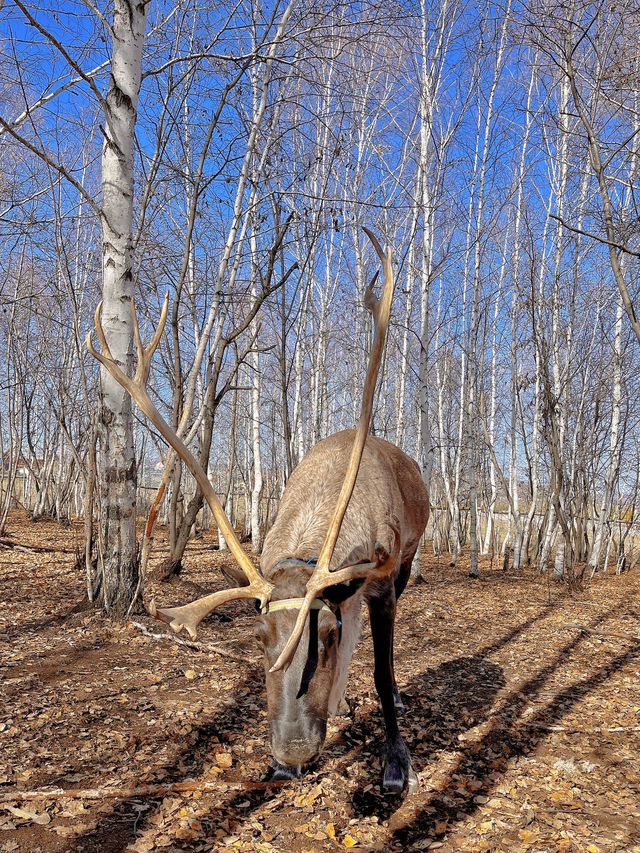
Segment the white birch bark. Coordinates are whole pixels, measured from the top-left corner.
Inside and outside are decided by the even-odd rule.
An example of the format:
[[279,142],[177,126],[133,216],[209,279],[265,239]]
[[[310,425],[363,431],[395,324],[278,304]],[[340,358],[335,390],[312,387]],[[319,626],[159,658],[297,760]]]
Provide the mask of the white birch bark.
[[[534,335],[536,377],[534,403],[534,419],[532,439],[531,464],[534,487],[538,482],[538,466],[536,461],[539,449],[543,446],[542,419],[543,372],[546,367],[539,337]],[[545,301],[545,283],[548,261],[547,242],[550,219],[553,203],[553,190],[551,190],[547,202],[545,223],[542,242],[543,252],[540,264],[535,297],[537,308],[532,303],[532,310],[534,318],[537,311],[541,311]],[[546,571],[556,524],[554,505],[550,503],[547,515],[546,525],[539,531],[540,543],[538,558],[538,570],[542,573]],[[534,510],[532,506],[528,518],[528,523],[532,524]]]
[[[600,567],[604,528],[608,525],[613,503],[614,489],[619,476],[621,462],[622,444],[620,432],[622,389],[622,321],[625,308],[623,294],[620,292],[617,305],[614,336],[613,357],[612,386],[611,392],[612,408],[609,436],[609,462],[605,477],[602,499],[596,519],[593,543],[589,560],[592,576]],[[633,202],[633,188],[637,178],[638,167],[640,163],[640,152],[636,143],[632,153],[629,174],[629,183],[625,193],[623,208],[623,220],[627,216]],[[638,105],[638,94],[634,100],[635,111],[634,128],[636,140],[640,125],[640,114],[637,109]],[[606,570],[611,544],[611,534],[608,539],[604,563]],[[622,277],[625,275],[625,257],[619,260]]]
[[[555,250],[551,304],[551,353],[552,387],[554,397],[557,402],[552,416],[557,419],[557,449],[560,459],[564,461],[565,437],[567,425],[567,395],[564,380],[562,341],[564,330],[560,312],[561,306],[561,291],[560,282],[562,269],[564,232],[558,222],[555,233]],[[568,134],[567,113],[569,94],[568,82],[563,78],[560,89],[561,94],[558,109],[558,131],[559,137],[556,152],[557,173],[553,182],[556,204],[557,216],[563,217],[568,173],[568,162],[567,155],[569,138]],[[565,571],[567,543],[560,538],[558,542],[559,555],[554,564],[554,576],[559,579],[558,570]],[[557,506],[565,513],[565,495],[563,489],[552,497],[554,509],[553,519],[557,524]],[[560,489],[560,478],[556,477],[551,479],[556,490]],[[545,543],[551,546],[550,536],[554,533],[555,523]]]
[[502,23],[495,61],[495,67],[484,120],[484,130],[482,144],[482,153],[478,178],[478,190],[475,223],[475,243],[473,269],[473,288],[470,327],[468,385],[466,397],[468,406],[467,427],[468,442],[470,450],[469,469],[470,541],[471,576],[478,576],[477,499],[479,470],[476,401],[478,390],[478,338],[480,313],[482,242],[481,236],[484,220],[484,207],[486,200],[485,188],[490,150],[490,136],[493,120],[493,110],[495,97],[502,70],[511,1],[508,0]]
[[[250,355],[251,373],[251,435],[253,479],[250,500],[250,525],[252,548],[255,554],[260,553],[262,542],[260,520],[260,504],[263,487],[263,474],[262,470],[260,430],[261,426],[261,372],[260,355],[258,349],[258,341],[259,323],[255,317],[251,324],[251,331],[254,342],[254,348]],[[257,257],[257,240],[253,229],[250,240],[252,250],[253,268],[252,294],[255,300],[258,295],[258,285],[259,275],[256,263]]]
[[[435,206],[431,182],[430,167],[434,115],[442,78],[443,59],[450,34],[449,1],[444,0],[439,8],[438,19],[432,42],[429,36],[429,20],[425,0],[421,0],[421,11],[422,15],[420,68],[421,74],[419,99],[420,111],[420,142],[417,178],[417,194],[422,215],[422,257],[420,291],[420,340],[418,382],[418,455],[426,488],[430,493],[435,453],[429,401],[429,390],[430,362],[429,358],[430,336],[430,292],[433,269],[434,235],[434,210]],[[437,152],[438,161],[442,162],[444,150]]]
[[[141,82],[141,61],[149,3],[131,4],[122,0],[115,0],[111,73],[111,86],[105,102],[105,138],[102,165],[103,289],[102,323],[113,358],[127,373],[131,373],[133,328],[131,310],[134,287],[131,251],[134,185],[134,141],[137,106]],[[126,613],[138,589],[138,559],[135,528],[136,514],[136,466],[131,398],[106,370],[101,369],[101,450],[100,483],[102,494],[104,534],[100,565],[102,577],[101,602],[106,612]]]
[[409,369],[409,339],[413,298],[413,284],[414,276],[413,269],[415,252],[413,237],[416,229],[412,228],[411,233],[412,238],[410,243],[407,261],[406,296],[401,348],[400,372],[396,405],[395,442],[401,449],[404,445],[406,422],[405,412],[406,400],[407,376]]
[[[481,111],[477,109],[473,162],[466,214],[465,245],[463,268],[462,296],[459,322],[462,330],[456,329],[458,335],[462,334],[463,342],[460,354],[460,376],[458,402],[457,434],[455,444],[455,457],[452,494],[453,510],[451,533],[452,565],[456,564],[463,542],[460,492],[463,462],[467,442],[464,441],[467,417],[469,354],[468,325],[471,255],[474,238],[474,210],[479,174],[480,148],[482,116]],[[477,88],[478,84],[477,66],[472,75]]]
[[[512,231],[507,227],[505,233],[497,292],[494,305],[490,376],[490,406],[489,421],[487,429],[487,438],[490,444],[491,448],[495,448],[495,434],[497,403],[497,367],[499,344],[499,319],[502,302],[502,293],[506,272],[507,265],[506,261],[508,241]],[[493,558],[494,547],[495,509],[498,495],[496,467],[493,454],[490,454],[489,467],[490,492],[484,540],[481,546],[481,553],[486,556],[490,551]]]
[[602,498],[597,516],[594,539],[589,560],[589,565],[592,570],[592,574],[600,568],[604,529],[612,510],[614,486],[617,480],[620,466],[620,429],[622,386],[622,324],[624,309],[622,298],[618,298],[615,327],[611,399],[612,397],[612,409],[609,433],[609,450],[610,458],[606,473]]
[[[522,524],[519,507],[517,435],[518,401],[518,362],[517,343],[518,321],[518,305],[520,290],[520,273],[521,225],[524,203],[524,183],[526,167],[526,159],[533,118],[532,109],[532,101],[536,76],[535,72],[536,60],[534,56],[532,66],[527,94],[525,124],[517,176],[517,193],[515,209],[514,234],[514,248],[512,262],[512,274],[513,288],[511,314],[511,356],[512,366],[511,389],[511,418],[510,463],[509,480],[513,503],[512,519],[514,527],[514,536],[512,541],[514,569],[520,570],[528,555],[527,540],[527,531],[533,519],[537,497],[537,463],[538,403],[537,393],[534,402],[534,411],[533,438],[535,449],[531,462],[533,469],[531,473],[532,487],[531,503],[526,521]],[[539,378],[536,374],[536,391],[539,391]]]

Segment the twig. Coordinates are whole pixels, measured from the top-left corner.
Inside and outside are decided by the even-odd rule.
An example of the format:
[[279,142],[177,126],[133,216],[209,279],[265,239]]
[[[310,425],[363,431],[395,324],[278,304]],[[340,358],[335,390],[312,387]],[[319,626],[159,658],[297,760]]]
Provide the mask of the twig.
[[76,789],[48,788],[29,791],[13,790],[0,794],[0,803],[9,803],[17,800],[26,801],[45,799],[85,799],[94,800],[106,798],[124,799],[142,797],[160,797],[173,793],[192,792],[197,791],[202,793],[215,792],[227,789],[250,790],[266,790],[273,787],[281,787],[291,780],[266,781],[262,782],[244,781],[226,782],[222,781],[208,782],[198,782],[194,780],[190,781],[171,783],[145,784],[136,786],[113,788]]
[[571,623],[566,625],[562,626],[562,630],[577,630],[589,634],[606,637],[611,637],[635,641],[640,641],[640,636],[633,634],[627,633],[605,632],[592,629],[577,623]]
[[75,553],[70,549],[49,547],[45,546],[27,545],[17,543],[3,537],[0,541],[0,547],[11,549],[23,552],[50,553]]
[[171,634],[157,633],[153,633],[143,624],[132,620],[131,624],[143,633],[145,636],[157,641],[163,641],[168,639],[180,645],[199,651],[205,651],[206,649],[203,644],[192,641],[187,641]]
[[630,255],[634,257],[640,257],[640,252],[636,251],[621,243],[613,241],[598,235],[571,225],[559,216],[548,213],[549,217],[559,222],[563,227],[572,232],[587,237],[603,244],[614,248],[622,252]]
[[218,647],[217,644],[205,644],[193,641],[188,641],[180,638],[172,634],[156,633],[151,632],[146,626],[141,623],[134,621],[130,623],[139,630],[146,636],[156,641],[160,641],[171,640],[177,644],[197,651],[217,654],[220,656],[242,663],[249,663],[254,664],[258,662],[257,658],[247,656],[243,657],[234,654],[224,649]]
[[610,727],[574,728],[549,724],[533,722],[522,722],[517,725],[523,728],[533,728],[553,732],[562,732],[574,734],[618,733],[621,732],[636,732],[640,731],[640,726],[620,726]]

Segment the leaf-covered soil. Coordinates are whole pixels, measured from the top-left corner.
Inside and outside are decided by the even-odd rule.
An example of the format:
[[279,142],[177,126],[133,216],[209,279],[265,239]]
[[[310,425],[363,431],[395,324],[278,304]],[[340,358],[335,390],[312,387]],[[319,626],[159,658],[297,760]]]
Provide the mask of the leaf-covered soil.
[[[253,635],[251,606],[235,603],[209,619],[202,628],[197,649],[172,641],[167,627],[142,615],[120,624],[79,608],[84,586],[83,570],[74,569],[75,547],[81,547],[82,529],[43,522],[32,524],[17,514],[10,525],[11,541],[40,551],[0,547],[0,851],[206,851],[226,848],[257,851],[405,850],[476,851],[640,851],[640,581],[637,575],[599,577],[574,594],[539,577],[505,574],[485,564],[478,582],[428,554],[422,563],[425,583],[408,589],[401,601],[396,633],[397,677],[407,708],[401,724],[419,779],[419,793],[404,798],[381,795],[382,723],[372,677],[372,651],[367,626],[353,662],[348,697],[353,715],[331,721],[324,754],[302,779],[273,786],[258,785],[270,763],[262,662]],[[149,590],[161,603],[181,603],[221,584],[216,568],[227,560],[206,538],[191,543],[183,579],[174,585],[151,584]],[[58,791],[41,798],[32,794],[50,786]]]

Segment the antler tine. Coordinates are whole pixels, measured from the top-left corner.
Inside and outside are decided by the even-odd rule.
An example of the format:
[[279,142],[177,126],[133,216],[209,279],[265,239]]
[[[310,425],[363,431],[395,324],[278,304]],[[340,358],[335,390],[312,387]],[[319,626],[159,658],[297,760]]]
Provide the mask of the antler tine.
[[391,254],[387,255],[384,251],[375,234],[369,229],[365,226],[362,226],[363,230],[368,237],[372,244],[381,261],[386,273],[386,267],[384,267],[386,261],[391,258]]
[[[141,338],[137,313],[137,308],[135,299],[131,298],[130,308],[133,325],[133,331],[136,348],[137,360],[135,376],[135,381],[146,387],[149,371],[144,369],[144,361],[145,349]],[[161,320],[158,329],[164,332],[164,325],[161,314]],[[167,293],[165,300],[169,297]]]
[[134,328],[134,337],[136,345],[137,355],[137,366],[136,370],[135,381],[146,387],[150,371],[152,358],[164,332],[168,312],[169,300],[169,293],[167,292],[164,299],[159,322],[157,327],[148,345],[145,347],[142,342],[140,334],[135,299],[131,300],[131,311]]
[[158,608],[153,599],[148,606],[148,612],[155,618],[168,624],[174,632],[178,635],[184,628],[192,639],[197,639],[197,628],[200,622],[215,609],[223,604],[233,600],[244,599],[252,599],[256,597],[255,590],[250,586],[237,588],[227,589],[210,594],[183,606],[168,608]]
[[168,310],[168,299],[167,295],[162,311],[159,325],[150,343],[146,348],[142,345],[137,320],[134,324],[134,332],[138,354],[138,365],[135,378],[131,379],[119,366],[112,357],[101,324],[101,303],[96,310],[95,326],[104,354],[97,352],[93,346],[90,331],[85,342],[90,352],[131,396],[145,415],[186,464],[199,485],[220,530],[228,544],[230,551],[249,581],[249,586],[214,594],[194,603],[201,605],[198,609],[199,617],[196,622],[186,620],[183,624],[191,633],[202,618],[221,604],[235,598],[255,598],[259,600],[262,608],[267,605],[273,587],[260,573],[243,549],[235,532],[224,511],[202,466],[177,434],[165,421],[148,395],[145,385],[152,357],[162,334]]
[[380,301],[376,298],[374,288],[379,276],[379,269],[375,273],[366,289],[363,302],[365,306],[376,319],[377,315],[377,309]]
[[374,317],[375,334],[368,367],[361,406],[361,413],[348,466],[338,499],[316,567],[307,584],[307,591],[294,628],[283,650],[271,671],[282,669],[290,662],[300,641],[312,600],[326,587],[359,577],[378,576],[372,570],[378,563],[367,563],[334,571],[330,571],[330,564],[344,518],[355,484],[369,428],[378,374],[386,339],[394,288],[391,248],[385,254],[375,236],[369,229],[363,228],[383,264],[384,276],[384,288],[381,300],[375,300],[372,289],[375,278],[370,285],[364,298]]

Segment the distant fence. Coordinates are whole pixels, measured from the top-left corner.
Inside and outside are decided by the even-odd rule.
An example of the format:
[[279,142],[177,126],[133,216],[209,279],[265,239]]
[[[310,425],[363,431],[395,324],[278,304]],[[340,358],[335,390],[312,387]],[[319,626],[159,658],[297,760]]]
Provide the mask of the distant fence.
[[[19,473],[15,479],[13,489],[13,506],[28,509],[34,505],[36,494],[35,482],[32,476]],[[140,515],[146,515],[160,483],[161,477],[145,474],[138,486],[138,511]],[[611,518],[609,523],[614,533],[614,540],[619,540],[622,531],[629,530],[626,541],[632,550],[640,550],[640,519],[633,522]],[[239,527],[248,527],[248,510],[246,492],[236,489],[233,494],[233,515]],[[496,511],[493,516],[497,535],[501,540],[507,535],[511,519],[510,513],[506,511]],[[277,504],[277,498],[263,495],[261,503],[261,516],[269,523],[273,518]],[[446,508],[432,506],[430,519],[427,531],[427,538],[432,539],[435,525],[447,512]],[[478,523],[479,539],[484,539],[488,517],[486,510],[478,510]],[[0,488],[5,492],[10,479],[4,475],[0,481]],[[468,509],[461,512],[465,528],[468,529]],[[77,505],[75,515],[80,515],[82,511],[81,501],[75,501]],[[589,527],[589,532],[595,523],[595,519],[587,518],[585,522]],[[226,499],[226,495],[218,491],[218,498],[222,503]],[[544,512],[535,512],[534,518],[543,519]],[[197,522],[202,523],[203,517],[202,511]],[[187,503],[191,495],[186,495],[184,499]],[[208,511],[205,506],[204,516],[207,517]],[[520,516],[525,517],[527,512],[523,511]]]
[[[632,550],[640,550],[640,519],[632,522],[618,519],[609,519],[609,525],[614,533],[614,540],[618,541],[622,532],[628,530],[626,541]],[[504,511],[495,511],[494,520],[498,537],[502,540],[507,535],[511,521],[511,513]],[[427,537],[432,538],[433,529],[438,520],[447,514],[448,509],[440,507],[432,507],[430,520],[427,530]],[[481,540],[485,537],[488,515],[486,510],[478,510],[478,535]],[[588,527],[589,535],[597,520],[585,517],[584,522]],[[463,523],[468,530],[468,520],[469,510],[462,510]],[[541,520],[546,516],[544,512],[538,511],[534,513],[534,517]],[[520,513],[521,518],[526,518],[527,510]]]

